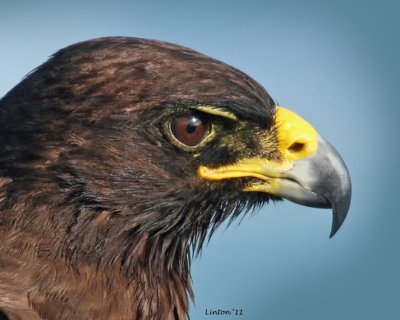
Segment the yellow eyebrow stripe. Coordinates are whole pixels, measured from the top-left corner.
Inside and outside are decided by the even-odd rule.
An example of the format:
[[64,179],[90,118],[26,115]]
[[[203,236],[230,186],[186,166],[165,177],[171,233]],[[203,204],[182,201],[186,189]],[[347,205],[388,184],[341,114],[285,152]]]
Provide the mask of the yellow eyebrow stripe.
[[197,110],[217,116],[219,116],[232,120],[237,121],[238,119],[235,114],[226,111],[220,108],[212,106],[194,106],[190,108]]

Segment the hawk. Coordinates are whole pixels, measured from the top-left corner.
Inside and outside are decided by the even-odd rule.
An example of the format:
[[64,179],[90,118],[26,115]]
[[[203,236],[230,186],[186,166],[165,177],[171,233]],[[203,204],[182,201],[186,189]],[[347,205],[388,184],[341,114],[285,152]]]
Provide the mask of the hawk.
[[277,105],[263,87],[244,73],[228,65],[187,48],[159,41],[124,37],[113,37],[86,41],[62,49],[31,73],[0,100],[0,310],[2,319],[101,319],[143,319],[178,320],[187,318],[188,302],[193,296],[190,273],[191,258],[224,220],[236,218],[241,212],[284,198],[303,205],[333,209],[332,235],[339,229],[349,209],[351,194],[350,178],[344,162],[332,146],[322,138],[310,124],[290,110]]

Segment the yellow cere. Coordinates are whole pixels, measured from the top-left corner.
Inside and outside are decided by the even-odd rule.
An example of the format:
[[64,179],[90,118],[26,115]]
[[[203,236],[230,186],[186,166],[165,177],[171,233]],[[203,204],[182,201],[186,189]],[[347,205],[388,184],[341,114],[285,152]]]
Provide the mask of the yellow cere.
[[283,157],[285,159],[289,161],[294,160],[302,159],[314,153],[317,149],[317,143],[318,135],[315,129],[306,121],[295,113],[287,109],[280,106],[277,106],[275,117],[275,124],[279,146],[279,150]]
[[219,116],[230,119],[231,120],[237,121],[238,120],[236,116],[232,113],[226,111],[220,108],[219,108],[212,106],[195,106],[191,108],[197,110],[213,115],[218,116]]

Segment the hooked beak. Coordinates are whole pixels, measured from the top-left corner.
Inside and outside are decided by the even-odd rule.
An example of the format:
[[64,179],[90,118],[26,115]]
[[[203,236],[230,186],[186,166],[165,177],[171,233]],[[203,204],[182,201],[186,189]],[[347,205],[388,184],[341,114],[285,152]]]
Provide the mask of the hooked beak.
[[333,219],[330,238],[337,232],[345,220],[351,202],[351,183],[349,173],[342,159],[335,149],[317,133],[311,125],[290,110],[278,106],[275,117],[275,129],[277,134],[278,146],[282,158],[279,162],[262,158],[249,158],[241,160],[235,164],[214,168],[210,168],[203,166],[199,167],[198,174],[201,178],[209,180],[218,180],[248,177],[258,178],[257,182],[247,185],[243,191],[250,192],[264,192],[276,196],[281,197],[302,205],[320,208],[331,208],[333,212]]

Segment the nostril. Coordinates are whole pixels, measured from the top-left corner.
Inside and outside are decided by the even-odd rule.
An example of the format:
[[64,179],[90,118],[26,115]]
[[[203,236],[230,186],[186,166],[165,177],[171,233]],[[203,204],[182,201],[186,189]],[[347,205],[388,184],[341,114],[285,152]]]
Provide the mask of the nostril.
[[290,145],[288,149],[289,149],[290,152],[295,153],[300,152],[305,148],[305,144],[300,142],[294,142],[294,143]]

